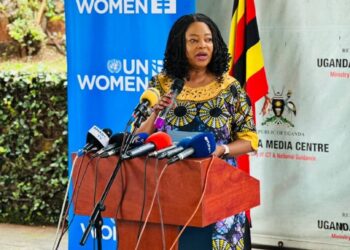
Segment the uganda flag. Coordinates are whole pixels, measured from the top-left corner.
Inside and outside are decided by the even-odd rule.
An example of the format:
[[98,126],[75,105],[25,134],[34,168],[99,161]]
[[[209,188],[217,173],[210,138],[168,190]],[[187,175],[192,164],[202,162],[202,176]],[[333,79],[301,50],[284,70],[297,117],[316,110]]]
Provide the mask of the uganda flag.
[[268,91],[268,86],[264,66],[261,42],[260,41],[255,12],[254,0],[234,0],[229,41],[229,51],[232,57],[230,64],[230,68],[229,73],[238,80],[245,89],[253,105],[258,100],[266,95]]
[[[261,42],[260,41],[256,18],[254,0],[234,0],[231,23],[231,27],[229,41],[229,51],[231,55],[229,74],[236,78],[244,88],[251,101],[255,120],[255,103],[261,98],[267,95],[268,91],[268,85],[265,72],[264,65]],[[244,155],[237,158],[239,168],[248,173],[250,172],[249,155]],[[247,210],[247,215],[250,220],[250,214]]]
[[[249,97],[252,104],[255,120],[255,103],[261,98],[267,95],[268,91],[268,85],[265,72],[263,59],[262,48],[259,36],[255,11],[254,0],[234,0],[229,41],[229,51],[231,55],[229,74],[236,78],[245,89]],[[248,156],[243,156],[238,158],[238,164],[240,168],[249,173],[249,160]]]

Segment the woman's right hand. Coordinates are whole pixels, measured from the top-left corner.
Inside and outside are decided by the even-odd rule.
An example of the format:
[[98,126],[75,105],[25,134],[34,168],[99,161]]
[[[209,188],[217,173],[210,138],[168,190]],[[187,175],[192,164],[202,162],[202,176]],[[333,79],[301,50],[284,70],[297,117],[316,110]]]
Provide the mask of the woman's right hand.
[[153,111],[151,115],[141,124],[140,128],[136,131],[137,133],[144,132],[148,133],[149,134],[153,133],[155,131],[154,122],[161,111],[170,106],[171,105],[175,105],[172,102],[172,96],[170,93],[163,95],[158,103],[152,107]]
[[158,104],[156,104],[153,108],[154,111],[157,115],[163,110],[167,107],[173,104],[172,101],[172,94],[170,93],[166,93],[168,94],[163,95],[160,100]]

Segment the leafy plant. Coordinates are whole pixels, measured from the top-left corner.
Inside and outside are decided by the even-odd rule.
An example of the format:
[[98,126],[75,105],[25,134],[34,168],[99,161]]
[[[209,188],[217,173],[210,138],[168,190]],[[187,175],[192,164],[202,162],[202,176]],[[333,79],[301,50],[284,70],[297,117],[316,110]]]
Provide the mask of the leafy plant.
[[21,47],[25,48],[28,55],[33,55],[37,53],[40,49],[42,41],[43,41],[46,36],[39,25],[36,24],[33,20],[23,19],[16,19],[16,20],[8,25],[9,31],[9,35],[20,44]]
[[55,73],[35,73],[29,74],[18,72],[0,72],[0,99],[2,104],[0,110],[0,173],[0,222],[28,224],[51,224],[57,222],[67,180],[67,122],[66,99],[66,75]]
[[[47,0],[46,10],[45,15],[50,19],[54,17],[59,17],[59,18],[64,20],[64,13],[62,10],[64,9],[62,9],[64,5],[63,2],[65,1],[61,0]],[[57,8],[58,3],[61,7]]]
[[10,22],[8,26],[9,30],[9,34],[14,40],[18,42],[22,49],[24,49],[27,55],[33,55],[37,53],[40,49],[43,42],[46,36],[40,25],[35,21],[36,14],[39,8],[39,4],[37,0],[17,0],[10,4],[6,5],[9,15],[8,17]]

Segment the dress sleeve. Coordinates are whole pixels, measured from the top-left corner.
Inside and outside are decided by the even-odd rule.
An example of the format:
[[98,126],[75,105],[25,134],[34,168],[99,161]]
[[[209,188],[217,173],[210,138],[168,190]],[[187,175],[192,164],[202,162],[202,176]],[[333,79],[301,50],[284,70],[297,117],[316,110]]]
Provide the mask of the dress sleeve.
[[156,75],[152,77],[148,83],[148,88],[152,88],[157,87],[155,86],[159,84],[156,83],[157,79],[157,75]]
[[258,148],[258,136],[256,132],[255,123],[253,119],[253,113],[251,104],[250,100],[245,91],[240,85],[238,81],[234,81],[230,88],[233,99],[233,107],[232,105],[233,113],[233,117],[231,135],[234,141],[236,139],[241,139],[250,141],[252,148],[256,151]]

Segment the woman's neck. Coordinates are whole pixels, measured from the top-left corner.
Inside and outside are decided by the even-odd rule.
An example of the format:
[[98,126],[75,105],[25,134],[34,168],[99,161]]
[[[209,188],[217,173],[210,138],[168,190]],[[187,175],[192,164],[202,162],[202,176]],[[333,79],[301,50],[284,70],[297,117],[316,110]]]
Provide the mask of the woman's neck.
[[201,87],[206,85],[214,81],[216,77],[205,69],[197,69],[193,70],[190,70],[188,79],[186,81],[186,86],[194,88],[197,87]]

